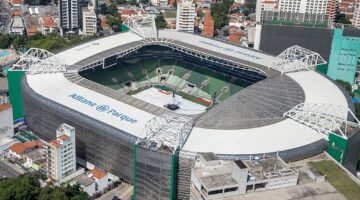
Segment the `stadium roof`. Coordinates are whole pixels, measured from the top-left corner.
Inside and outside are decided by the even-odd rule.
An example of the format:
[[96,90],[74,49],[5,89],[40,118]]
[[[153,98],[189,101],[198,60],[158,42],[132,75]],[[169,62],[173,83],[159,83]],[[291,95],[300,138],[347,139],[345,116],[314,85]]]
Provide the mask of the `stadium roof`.
[[[277,71],[267,68],[267,64],[275,57],[266,54],[192,34],[180,32],[166,31],[159,31],[159,37],[168,38],[169,42],[185,44],[190,48],[196,48],[200,51],[209,51],[227,59],[236,60],[262,70],[268,75],[266,79],[240,91],[213,108],[198,119],[183,148],[187,151],[200,152],[213,152],[219,154],[249,154],[273,152],[296,148],[310,144],[323,139],[325,136],[312,129],[297,122],[283,117],[284,113],[300,103],[326,103],[349,107],[348,101],[343,92],[330,80],[316,72],[312,71],[295,72],[282,75]],[[86,79],[69,78],[69,74],[59,73],[43,74],[27,75],[27,81],[30,87],[37,93],[51,100],[129,133],[139,138],[147,122],[154,117],[164,113],[165,109],[137,100],[130,96],[93,83]],[[132,32],[128,32],[103,38],[74,47],[56,55],[67,65],[79,64],[92,57],[106,56],[109,51],[112,55],[123,48],[142,42],[142,38]]]

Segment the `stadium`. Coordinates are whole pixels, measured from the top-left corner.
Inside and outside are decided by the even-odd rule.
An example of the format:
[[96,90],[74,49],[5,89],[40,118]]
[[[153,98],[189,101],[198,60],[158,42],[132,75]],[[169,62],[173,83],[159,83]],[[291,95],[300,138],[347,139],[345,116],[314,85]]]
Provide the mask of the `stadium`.
[[341,131],[343,124],[353,120],[353,104],[347,94],[331,80],[314,70],[315,66],[326,63],[318,54],[299,47],[291,47],[278,56],[274,56],[220,41],[188,33],[165,30],[159,30],[149,35],[137,27],[129,25],[130,31],[94,40],[65,50],[55,55],[39,49],[30,49],[12,69],[28,71],[21,82],[21,89],[25,119],[29,127],[36,135],[45,140],[55,139],[55,131],[59,124],[66,123],[76,128],[77,157],[85,163],[90,163],[134,185],[134,196],[138,199],[188,199],[191,168],[197,152],[213,152],[221,158],[229,160],[245,160],[257,156],[279,156],[288,161],[300,160],[323,152],[329,145],[327,133],[335,132],[342,137],[347,137],[347,131]]

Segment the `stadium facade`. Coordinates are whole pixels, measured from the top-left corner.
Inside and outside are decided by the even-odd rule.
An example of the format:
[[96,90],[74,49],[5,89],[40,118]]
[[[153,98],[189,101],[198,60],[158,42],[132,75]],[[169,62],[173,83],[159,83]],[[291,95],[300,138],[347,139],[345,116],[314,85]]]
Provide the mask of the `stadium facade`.
[[[312,70],[297,70],[285,74],[267,66],[276,58],[264,53],[236,46],[223,42],[188,33],[165,30],[159,30],[157,38],[144,38],[133,32],[127,32],[91,41],[60,52],[56,56],[67,68],[51,73],[28,73],[21,79],[21,94],[17,94],[23,99],[24,117],[31,130],[42,139],[51,140],[55,138],[54,130],[62,123],[75,127],[77,135],[76,144],[78,157],[117,176],[121,179],[134,184],[134,198],[139,199],[188,199],[190,191],[190,173],[197,152],[213,152],[222,159],[233,160],[245,160],[257,156],[279,156],[288,161],[300,160],[323,152],[329,146],[327,134],[321,134],[315,128],[287,117],[283,114],[299,105],[316,104],[336,105],[345,108],[346,112],[336,112],[333,117],[352,122],[352,116],[348,114],[347,109],[354,110],[350,99],[332,80]],[[115,65],[124,59],[133,56],[145,55],[155,57],[163,56],[200,62],[223,73],[233,74],[253,82],[251,85],[237,92],[200,115],[188,116],[179,116],[166,109],[86,79],[79,75],[89,70],[104,69]],[[159,52],[147,50],[153,46],[160,46],[166,50]],[[15,66],[9,73],[17,73]],[[10,95],[16,95],[17,91],[10,91]],[[159,123],[163,129],[156,129]],[[174,127],[181,132],[173,132]]]

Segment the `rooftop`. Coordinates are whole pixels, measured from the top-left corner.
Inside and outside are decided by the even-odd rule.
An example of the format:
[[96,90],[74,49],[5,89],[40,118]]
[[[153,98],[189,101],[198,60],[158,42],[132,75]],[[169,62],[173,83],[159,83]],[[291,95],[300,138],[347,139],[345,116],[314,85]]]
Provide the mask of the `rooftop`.
[[243,161],[249,170],[249,173],[254,177],[256,181],[272,178],[277,178],[285,176],[292,176],[297,175],[296,171],[291,169],[284,161],[279,158],[275,157],[271,158],[270,158],[255,160],[245,160]]
[[23,143],[16,143],[11,146],[10,147],[9,149],[20,155],[24,153],[26,151],[30,149],[36,148],[38,147],[42,147],[43,145],[43,143],[42,142],[38,140],[39,141],[30,141]]
[[239,184],[232,178],[232,174],[230,173],[227,174],[217,175],[201,177],[200,180],[204,183],[207,188],[214,188],[224,186],[234,185]]
[[57,25],[51,16],[42,16],[43,25],[46,27],[57,27]]
[[12,21],[11,27],[14,28],[24,28],[24,24],[22,18],[20,17],[14,17]]
[[52,147],[57,148],[61,146],[62,145],[58,143],[57,139],[50,141],[49,143]]
[[93,177],[97,179],[100,179],[106,176],[107,174],[107,173],[97,168],[93,168],[95,169],[91,170],[91,174],[93,174]]
[[0,104],[0,112],[7,110],[11,108],[11,104],[9,103],[3,103],[5,104]]
[[85,186],[86,187],[94,183],[95,181],[94,179],[87,176],[87,175],[84,174],[80,176],[76,179],[78,184],[82,186]]
[[34,150],[27,153],[25,153],[25,157],[26,156],[31,159],[34,160],[41,159],[44,155],[44,149],[38,148]]
[[57,139],[63,140],[61,141],[65,141],[71,138],[67,135],[62,135]]

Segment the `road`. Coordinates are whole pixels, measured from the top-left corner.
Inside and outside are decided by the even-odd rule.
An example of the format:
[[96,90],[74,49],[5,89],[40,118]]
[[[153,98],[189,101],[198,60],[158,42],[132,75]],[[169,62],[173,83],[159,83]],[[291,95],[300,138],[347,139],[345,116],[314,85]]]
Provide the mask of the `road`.
[[0,33],[7,33],[9,32],[9,28],[11,20],[10,11],[10,7],[7,1],[5,0],[0,0],[0,20],[2,24],[1,28],[0,29]]
[[19,171],[20,170],[16,170],[8,164],[4,163],[7,161],[1,160],[0,161],[0,178],[3,177],[15,177],[21,174]]

